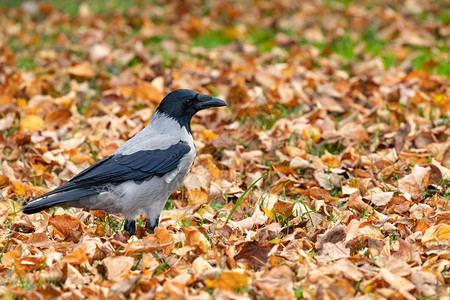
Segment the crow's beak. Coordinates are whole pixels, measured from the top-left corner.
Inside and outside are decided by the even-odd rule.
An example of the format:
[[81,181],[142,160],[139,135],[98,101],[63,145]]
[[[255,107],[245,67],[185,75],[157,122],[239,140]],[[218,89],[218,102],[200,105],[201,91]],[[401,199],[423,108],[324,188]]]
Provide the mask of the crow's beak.
[[218,98],[206,95],[199,94],[197,97],[197,101],[196,108],[199,110],[215,107],[227,106],[226,102]]

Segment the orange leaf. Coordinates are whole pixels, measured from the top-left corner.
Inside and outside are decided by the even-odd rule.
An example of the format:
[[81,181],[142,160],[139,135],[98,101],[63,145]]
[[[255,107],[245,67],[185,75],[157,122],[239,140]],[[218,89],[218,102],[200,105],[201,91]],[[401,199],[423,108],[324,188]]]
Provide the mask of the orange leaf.
[[65,108],[60,108],[62,109],[57,109],[50,112],[45,116],[45,122],[47,126],[52,127],[60,127],[66,123],[72,115],[69,109]]
[[20,256],[17,252],[14,251],[5,252],[1,259],[1,263],[3,267],[7,268],[11,268],[14,263],[14,260]]
[[11,96],[7,95],[0,95],[0,107],[3,106],[7,105],[12,104],[13,100]]
[[183,228],[186,238],[185,245],[187,246],[191,246],[198,247],[205,254],[209,247],[209,243],[205,236],[196,228],[193,226],[188,226]]
[[66,214],[62,215],[55,215],[49,219],[49,225],[53,226],[56,233],[66,240],[67,240],[71,237],[76,237],[74,236],[83,232],[84,226],[79,219]]
[[218,135],[213,132],[209,130],[203,130],[201,133],[203,136],[204,137],[208,139],[217,139],[218,137]]
[[148,82],[143,81],[138,84],[138,85],[135,90],[135,97],[138,98],[152,101],[153,102],[158,103],[162,100],[163,96],[163,94],[152,84]]
[[188,192],[187,190],[188,203],[189,205],[196,204],[204,204],[208,203],[208,195],[204,192],[200,190],[189,190]]
[[84,249],[80,247],[79,247],[64,257],[63,261],[70,264],[77,265],[81,264],[89,260]]
[[321,133],[319,129],[313,127],[307,130],[306,129],[302,131],[302,135],[306,142],[314,141],[312,142],[317,143],[320,141],[321,137]]
[[8,177],[0,174],[0,187],[2,187],[6,185],[6,183],[7,185],[9,181]]
[[246,286],[248,282],[248,280],[246,276],[240,273],[234,272],[222,272],[219,276],[219,278],[217,278],[210,280],[206,280],[204,281],[207,286],[211,288],[215,288],[227,290],[232,291],[242,288]]
[[155,234],[160,244],[170,244],[169,246],[164,248],[164,250],[165,254],[169,256],[171,253],[174,247],[174,239],[172,235],[166,229],[162,227],[156,227],[155,230]]

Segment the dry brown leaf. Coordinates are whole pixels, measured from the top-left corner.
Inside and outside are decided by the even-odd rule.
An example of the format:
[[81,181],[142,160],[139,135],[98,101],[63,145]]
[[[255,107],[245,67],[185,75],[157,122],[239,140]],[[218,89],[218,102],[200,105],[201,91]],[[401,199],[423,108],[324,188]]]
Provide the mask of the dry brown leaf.
[[382,268],[379,273],[381,277],[395,289],[401,292],[404,291],[409,291],[415,288],[415,286],[408,280],[400,276],[394,274],[386,268]]
[[330,168],[335,168],[339,166],[340,164],[340,160],[338,156],[336,155],[331,154],[327,151],[325,149],[325,154],[321,156],[320,161],[326,166]]
[[67,214],[62,215],[56,215],[51,217],[48,224],[54,228],[55,233],[61,237],[66,240],[70,240],[78,242],[84,230],[84,226],[79,219],[76,218]]
[[48,247],[50,243],[50,241],[46,233],[42,232],[38,233],[35,233],[31,234],[31,235],[27,241],[28,244],[33,245],[37,247]]
[[411,194],[411,195],[419,193],[423,190],[422,189],[426,184],[424,181],[426,176],[430,170],[430,167],[425,168],[415,165],[410,174],[402,178],[398,182],[398,188],[402,193],[407,194]]
[[56,109],[50,112],[45,116],[44,121],[47,128],[51,128],[55,127],[59,128],[63,125],[67,123],[72,115],[69,109],[65,108],[59,108],[61,109]]
[[104,259],[103,263],[106,268],[107,272],[107,277],[109,280],[113,280],[115,281],[120,280],[123,275],[128,274],[135,263],[134,259],[132,257],[124,256],[111,256]]
[[67,278],[64,284],[68,287],[73,288],[74,288],[78,285],[82,285],[86,283],[86,280],[84,276],[74,267],[70,264],[68,264],[67,267]]
[[295,295],[293,291],[293,273],[289,267],[285,265],[281,265],[283,266],[276,267],[262,274],[260,278],[256,280],[254,284],[267,298],[286,299],[296,299]]
[[73,251],[65,256],[63,260],[65,262],[72,265],[79,265],[83,263],[88,261],[88,258],[84,249],[80,247],[81,248],[77,248]]
[[381,193],[373,194],[365,196],[363,198],[368,200],[377,206],[385,206],[390,201],[394,194],[394,192],[385,192]]
[[8,105],[13,103],[13,98],[9,95],[0,95],[0,107]]
[[209,242],[205,236],[196,228],[192,226],[187,226],[183,228],[186,238],[185,245],[195,247],[201,251],[199,252],[205,253],[208,251],[209,247]]
[[0,188],[1,188],[7,185],[9,181],[9,178],[6,176],[0,174]]
[[9,251],[4,253],[1,259],[1,263],[3,267],[8,268],[12,268],[15,262],[15,259],[19,258],[20,256],[17,252],[13,251]]
[[81,77],[89,79],[93,77],[94,77],[94,72],[90,64],[86,63],[81,63],[83,64],[78,64],[71,67],[67,68],[66,72],[71,75],[78,77]]
[[139,82],[134,92],[135,97],[138,98],[151,101],[157,103],[158,103],[162,100],[164,96],[161,91],[160,91],[151,83],[143,81]]

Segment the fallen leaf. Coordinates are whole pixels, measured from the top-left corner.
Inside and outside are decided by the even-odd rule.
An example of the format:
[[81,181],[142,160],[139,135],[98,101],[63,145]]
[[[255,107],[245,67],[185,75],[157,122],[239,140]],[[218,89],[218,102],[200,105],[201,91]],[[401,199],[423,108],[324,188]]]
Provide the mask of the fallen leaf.
[[198,247],[196,248],[200,250],[200,252],[205,253],[208,251],[209,247],[209,242],[203,234],[196,228],[192,226],[187,226],[183,228],[186,238],[185,245],[187,246]]
[[26,131],[26,130],[30,131],[39,130],[43,130],[44,128],[44,120],[40,117],[36,115],[27,115],[20,120],[20,126],[21,130]]
[[81,248],[77,248],[73,251],[68,254],[64,257],[63,261],[72,265],[79,265],[89,260],[88,259],[88,258],[84,249],[80,247]]
[[260,278],[255,281],[254,284],[267,298],[278,299],[294,299],[296,298],[293,291],[293,273],[291,269],[286,265],[282,265],[271,269],[271,270],[263,273]]
[[120,280],[122,276],[130,272],[131,269],[135,263],[134,259],[132,257],[124,256],[111,256],[104,259],[103,263],[106,268],[107,272],[107,277],[109,280],[113,280],[115,281]]
[[15,180],[11,182],[13,189],[13,191],[17,194],[22,196],[26,194],[26,188],[25,183],[24,185],[21,181]]
[[186,192],[186,194],[188,199],[188,203],[189,205],[198,204],[204,204],[208,203],[208,195],[204,192],[200,190],[190,190]]
[[67,278],[64,284],[69,287],[74,288],[78,285],[82,285],[86,283],[85,277],[74,267],[70,264],[68,264],[67,267]]
[[142,82],[139,82],[134,92],[136,98],[147,100],[151,101],[155,103],[159,103],[162,99],[164,96],[153,84],[145,81],[140,81]]
[[61,108],[52,111],[45,115],[44,121],[47,128],[52,128],[56,127],[59,128],[63,125],[67,123],[72,115],[69,109],[65,108]]
[[204,281],[206,285],[210,288],[215,288],[227,290],[232,291],[234,291],[238,289],[246,287],[248,282],[247,276],[237,272],[232,272],[227,271],[220,273],[219,278],[210,280],[206,280]]
[[427,185],[424,181],[426,176],[430,170],[430,167],[425,168],[415,165],[410,174],[402,178],[398,182],[398,190],[405,194],[407,193],[413,195],[421,192],[423,187]]
[[395,289],[399,291],[409,291],[415,288],[415,286],[408,280],[400,276],[394,274],[386,268],[382,268],[379,273],[381,277]]
[[71,75],[78,77],[81,77],[89,79],[93,77],[94,77],[94,72],[91,66],[87,63],[81,63],[83,64],[78,64],[67,68],[66,72]]
[[430,242],[440,243],[444,243],[450,240],[450,225],[448,224],[441,224],[426,228],[425,232],[422,237],[422,243],[424,244]]
[[381,193],[373,194],[365,196],[363,198],[368,200],[377,206],[385,206],[390,201],[394,194],[394,192],[385,192]]
[[56,215],[51,217],[48,224],[52,226],[57,234],[66,240],[72,240],[78,242],[81,237],[81,235],[84,230],[84,226],[79,219],[76,218],[67,214],[62,215]]

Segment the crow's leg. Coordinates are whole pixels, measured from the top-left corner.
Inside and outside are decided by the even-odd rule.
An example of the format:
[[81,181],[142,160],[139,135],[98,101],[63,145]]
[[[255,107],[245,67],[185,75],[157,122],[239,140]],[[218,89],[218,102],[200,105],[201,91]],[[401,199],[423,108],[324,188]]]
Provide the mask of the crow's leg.
[[148,217],[147,219],[146,226],[150,233],[152,234],[154,233],[154,229],[158,226],[159,222],[159,216],[155,218],[152,218],[154,219]]
[[136,224],[135,220],[127,220],[129,219],[125,220],[124,227],[125,230],[129,236],[130,237],[136,234]]

